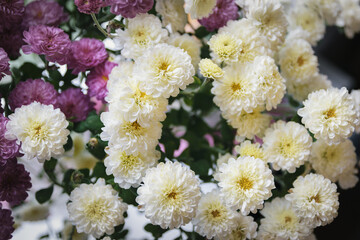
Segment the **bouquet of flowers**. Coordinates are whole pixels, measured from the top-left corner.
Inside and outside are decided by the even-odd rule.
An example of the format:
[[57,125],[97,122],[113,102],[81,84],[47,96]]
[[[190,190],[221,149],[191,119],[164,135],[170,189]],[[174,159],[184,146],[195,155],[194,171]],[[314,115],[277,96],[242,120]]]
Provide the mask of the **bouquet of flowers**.
[[[49,218],[49,206],[60,196],[66,196],[62,204],[67,210],[67,218],[62,231],[48,233],[40,238],[56,237],[64,239],[127,239],[129,231],[126,227],[129,208],[139,212],[147,223],[144,229],[158,239],[169,230],[176,229],[175,239],[315,239],[314,229],[331,223],[338,216],[339,200],[338,188],[347,189],[354,187],[358,182],[356,149],[350,138],[355,132],[360,134],[360,90],[336,89],[326,75],[320,73],[318,61],[313,48],[324,36],[326,25],[335,25],[350,39],[360,30],[360,0],[135,0],[74,0],[48,1],[0,0],[0,111],[0,239],[10,239],[14,231],[22,222]],[[43,182],[40,188],[34,182]]]

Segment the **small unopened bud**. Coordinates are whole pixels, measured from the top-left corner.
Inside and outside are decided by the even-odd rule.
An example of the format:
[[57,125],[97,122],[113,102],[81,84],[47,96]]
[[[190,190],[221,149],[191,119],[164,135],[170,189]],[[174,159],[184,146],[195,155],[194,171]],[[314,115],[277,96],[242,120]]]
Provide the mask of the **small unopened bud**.
[[88,143],[91,148],[95,148],[98,144],[98,139],[94,137],[90,139]]

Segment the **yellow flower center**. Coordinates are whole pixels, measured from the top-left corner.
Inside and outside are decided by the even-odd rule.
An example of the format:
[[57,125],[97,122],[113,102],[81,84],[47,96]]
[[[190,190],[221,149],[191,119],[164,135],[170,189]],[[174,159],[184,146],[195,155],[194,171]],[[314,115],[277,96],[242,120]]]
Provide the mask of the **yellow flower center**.
[[252,145],[245,146],[240,149],[240,156],[250,156],[256,158],[262,159],[264,158],[264,154],[263,154],[262,150],[254,145],[250,144]]
[[320,203],[321,201],[319,194],[315,194],[317,195],[312,196],[309,198],[309,202],[312,202],[313,200],[317,203]]
[[298,153],[299,147],[294,142],[292,138],[288,137],[285,137],[281,139],[278,145],[278,152],[282,155],[287,158],[294,157],[294,155]]
[[332,118],[336,117],[336,113],[335,108],[331,108],[329,109],[323,113],[324,116],[326,120]]
[[133,135],[138,136],[142,135],[143,131],[143,127],[136,121],[134,122],[129,122],[125,123],[122,130],[124,130],[124,131]]
[[253,186],[253,180],[252,182],[249,178],[245,177],[241,177],[237,182],[237,186],[243,190],[248,190],[252,188]]
[[149,42],[149,38],[148,40],[147,35],[148,35],[146,29],[142,28],[141,28],[137,29],[137,30],[133,32],[132,37],[133,38],[135,43],[139,45],[146,46],[147,46]]
[[31,139],[34,140],[43,140],[47,139],[48,135],[48,128],[43,124],[36,121],[33,121],[28,129],[28,133]]
[[91,222],[97,222],[102,220],[106,215],[106,207],[104,201],[102,201],[99,199],[98,199],[86,205],[84,209],[84,213],[86,217],[86,218],[90,219]]
[[103,74],[102,78],[104,81],[108,81],[108,77],[104,75]]
[[303,59],[303,56],[300,56],[297,58],[297,62],[298,66],[302,67],[301,66],[305,63],[304,57]]
[[232,83],[231,88],[234,93],[239,91],[240,89],[241,91],[241,85],[238,83]]
[[132,155],[128,155],[124,152],[123,152],[120,157],[121,161],[121,167],[125,168],[127,170],[133,169],[137,164],[139,159],[136,157]]

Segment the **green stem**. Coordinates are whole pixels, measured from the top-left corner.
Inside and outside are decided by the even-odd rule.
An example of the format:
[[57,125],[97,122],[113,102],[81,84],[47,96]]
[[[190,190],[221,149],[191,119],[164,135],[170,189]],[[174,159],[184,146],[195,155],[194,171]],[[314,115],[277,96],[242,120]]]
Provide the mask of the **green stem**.
[[101,26],[96,17],[94,13],[91,13],[91,16],[96,26],[99,30],[101,32],[105,35],[105,37],[113,38],[112,37],[112,36],[105,31]]

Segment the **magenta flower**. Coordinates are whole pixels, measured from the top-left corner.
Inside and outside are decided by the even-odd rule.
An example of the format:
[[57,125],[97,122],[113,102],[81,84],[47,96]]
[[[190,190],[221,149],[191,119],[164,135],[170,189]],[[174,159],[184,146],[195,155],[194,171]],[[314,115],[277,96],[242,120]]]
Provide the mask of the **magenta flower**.
[[9,160],[13,159],[13,158],[21,156],[19,152],[20,147],[17,143],[16,145],[16,140],[9,140],[5,138],[6,126],[6,125],[9,120],[5,117],[2,115],[0,115],[0,168],[2,168],[7,162]]
[[0,0],[0,33],[1,33],[6,30],[8,30],[16,26],[21,23],[22,19],[25,9],[24,4],[24,0],[10,0],[12,1],[6,0]]
[[24,44],[23,39],[23,30],[20,25],[20,29],[17,25],[14,29],[0,33],[0,45],[7,53],[10,59],[11,58],[15,58],[21,55],[19,51],[22,45]]
[[11,75],[9,64],[10,59],[9,59],[7,54],[4,50],[4,49],[0,47],[0,81],[4,75]]
[[79,72],[83,72],[96,66],[102,63],[107,59],[108,55],[105,48],[104,44],[100,40],[87,38],[83,38],[80,40],[72,42],[71,47],[71,53],[68,62],[68,67],[73,70],[73,74],[78,74]]
[[93,105],[94,105],[90,100],[89,96],[82,93],[81,89],[79,88],[69,88],[61,93],[58,97],[56,107],[60,108],[60,109],[65,115],[68,120],[73,122],[77,122],[82,121],[86,119],[90,111],[94,110]]
[[230,20],[234,20],[238,18],[238,8],[234,0],[217,0],[217,2],[216,6],[213,10],[213,13],[209,16],[205,18],[200,19],[199,22],[209,31],[213,31],[222,27],[226,25],[226,23]]
[[68,15],[64,11],[63,7],[56,2],[52,1],[40,0],[36,0],[38,1],[31,2],[25,7],[24,24],[28,25],[26,26],[38,25],[57,26],[64,22],[68,20]]
[[10,92],[8,100],[10,107],[13,111],[17,108],[22,106],[27,105],[35,101],[48,105],[52,104],[53,106],[56,102],[58,93],[55,90],[53,85],[40,79],[31,80],[33,79],[29,79],[25,81],[18,83],[14,89]]
[[29,44],[22,47],[25,54],[34,53],[39,54],[44,54],[47,60],[53,62],[57,62],[61,64],[65,64],[67,62],[66,57],[70,50],[71,42],[68,35],[61,29],[56,27],[52,27],[41,25],[31,26],[29,31],[24,31],[24,41]]
[[89,88],[88,93],[90,97],[95,97],[99,100],[104,102],[104,99],[108,92],[106,87],[108,79],[109,74],[110,74],[113,67],[117,66],[117,64],[109,61],[107,61],[92,69],[87,77],[86,83]]
[[120,15],[126,18],[134,18],[137,14],[144,13],[148,12],[153,6],[154,2],[154,0],[107,0],[106,4],[111,5],[110,13],[111,11],[113,14]]
[[103,0],[74,0],[75,4],[80,12],[87,14],[98,13],[101,8],[102,6],[103,8],[104,4]]
[[14,222],[14,220],[12,216],[11,215],[11,211],[7,209],[3,209],[1,203],[0,204],[0,239],[3,240],[7,240],[12,238],[12,234],[14,231],[14,226],[13,228]]
[[17,205],[26,199],[28,195],[27,192],[32,186],[29,172],[26,171],[23,164],[18,164],[15,158],[14,160],[7,162],[0,172],[0,201],[6,201],[13,205]]

